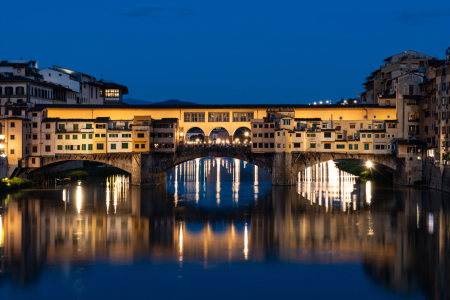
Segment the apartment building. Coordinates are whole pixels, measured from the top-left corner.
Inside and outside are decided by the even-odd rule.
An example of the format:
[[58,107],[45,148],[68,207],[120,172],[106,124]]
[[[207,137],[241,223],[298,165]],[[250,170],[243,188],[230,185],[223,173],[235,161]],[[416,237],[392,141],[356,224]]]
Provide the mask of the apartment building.
[[412,73],[425,77],[428,75],[428,69],[429,65],[434,65],[437,59],[427,55],[411,50],[410,50],[391,56],[383,60],[384,64],[378,69],[374,71],[366,78],[366,82],[363,84],[365,91],[360,95],[362,104],[378,104],[383,96],[387,96],[391,95],[391,98],[385,100],[391,101],[393,96],[396,92],[395,80],[396,78],[405,74]]
[[178,118],[163,118],[159,120],[152,120],[153,131],[152,133],[153,139],[152,146],[154,152],[172,152],[176,151],[177,145],[177,137],[179,136],[178,125]]

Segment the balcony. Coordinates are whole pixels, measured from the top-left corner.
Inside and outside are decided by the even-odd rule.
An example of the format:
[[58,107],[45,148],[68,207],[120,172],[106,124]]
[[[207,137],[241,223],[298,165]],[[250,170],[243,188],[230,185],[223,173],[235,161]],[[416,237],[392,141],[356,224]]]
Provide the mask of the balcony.
[[132,128],[133,131],[147,131],[149,130],[149,126],[140,126],[134,125]]
[[92,128],[82,128],[81,131],[83,133],[93,133],[94,131],[94,129]]

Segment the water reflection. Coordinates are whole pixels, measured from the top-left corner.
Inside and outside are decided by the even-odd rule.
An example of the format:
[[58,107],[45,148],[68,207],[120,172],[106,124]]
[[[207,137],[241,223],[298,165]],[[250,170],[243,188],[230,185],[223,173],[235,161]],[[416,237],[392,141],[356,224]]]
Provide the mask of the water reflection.
[[[148,187],[135,187],[128,184],[129,178],[121,176],[111,177],[99,184],[82,183],[51,190],[24,191],[7,195],[0,211],[0,247],[3,254],[0,266],[0,292],[12,283],[24,286],[26,291],[29,284],[57,280],[45,271],[49,269],[62,274],[77,272],[85,276],[99,265],[108,273],[106,266],[128,265],[133,271],[131,279],[137,281],[143,268],[140,264],[143,259],[157,264],[169,267],[172,262],[185,272],[190,264],[199,265],[206,270],[242,262],[250,273],[250,264],[281,263],[285,266],[334,265],[345,269],[344,265],[361,265],[367,277],[352,283],[370,290],[374,281],[397,292],[420,297],[424,294],[429,298],[449,298],[448,261],[450,217],[447,194],[409,189],[386,189],[373,183],[362,182],[345,174],[336,175],[329,164],[310,172],[308,176],[322,179],[317,182],[305,179],[296,187],[271,187],[267,175],[251,165],[231,160],[208,158],[178,166],[168,174],[168,186]],[[313,276],[298,269],[297,273],[279,273],[283,281],[289,281],[290,276],[299,277],[296,287],[309,288],[301,282]],[[348,278],[356,271],[348,271],[347,276],[329,277],[325,271],[322,279],[343,286],[349,286]],[[393,298],[392,294],[373,294],[380,296]],[[255,193],[255,183],[259,183],[259,193]],[[237,173],[240,179],[236,194],[236,184]],[[256,269],[272,278],[263,269]],[[218,188],[220,204],[216,203]],[[376,297],[369,293],[365,298]]]

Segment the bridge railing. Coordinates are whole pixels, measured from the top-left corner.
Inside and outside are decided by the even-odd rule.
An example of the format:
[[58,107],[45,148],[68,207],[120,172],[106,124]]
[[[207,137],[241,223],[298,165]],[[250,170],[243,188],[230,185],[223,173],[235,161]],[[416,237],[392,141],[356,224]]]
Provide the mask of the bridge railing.
[[180,154],[183,153],[192,153],[213,152],[222,152],[233,151],[233,152],[237,151],[242,153],[246,152],[250,153],[251,152],[251,148],[250,146],[244,147],[246,146],[211,146],[207,145],[205,146],[181,147],[177,148],[176,152]]

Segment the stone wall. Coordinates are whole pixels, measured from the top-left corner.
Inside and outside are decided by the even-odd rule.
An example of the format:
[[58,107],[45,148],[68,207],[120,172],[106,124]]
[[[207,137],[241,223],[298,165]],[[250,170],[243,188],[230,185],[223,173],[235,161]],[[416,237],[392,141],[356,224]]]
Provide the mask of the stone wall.
[[450,166],[437,165],[431,162],[426,162],[425,165],[424,177],[427,185],[430,188],[436,189],[448,192],[450,192]]
[[7,177],[8,175],[8,169],[7,158],[5,157],[0,157],[0,179],[3,179]]

